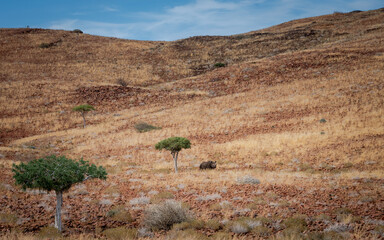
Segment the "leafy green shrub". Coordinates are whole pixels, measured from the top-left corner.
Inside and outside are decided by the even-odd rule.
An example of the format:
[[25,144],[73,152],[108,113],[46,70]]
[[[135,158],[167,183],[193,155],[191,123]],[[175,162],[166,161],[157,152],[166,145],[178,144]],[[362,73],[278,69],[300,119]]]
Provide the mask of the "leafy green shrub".
[[216,63],[214,65],[215,68],[219,68],[227,66],[225,65],[227,64],[220,62]]
[[128,239],[133,239],[137,238],[137,229],[130,229],[123,227],[119,227],[115,228],[107,229],[101,233],[109,239],[123,240]]
[[153,205],[144,211],[144,217],[143,221],[144,225],[153,230],[162,230],[160,229],[168,230],[175,224],[184,222],[190,219],[190,216],[187,208],[183,207],[181,203],[174,200],[167,200],[164,202],[159,204]]
[[162,129],[159,127],[157,127],[144,122],[139,123],[135,124],[134,128],[139,132],[141,133],[146,132],[153,130]]
[[321,118],[319,122],[322,123],[326,123],[327,122],[326,119],[322,118],[322,120]]

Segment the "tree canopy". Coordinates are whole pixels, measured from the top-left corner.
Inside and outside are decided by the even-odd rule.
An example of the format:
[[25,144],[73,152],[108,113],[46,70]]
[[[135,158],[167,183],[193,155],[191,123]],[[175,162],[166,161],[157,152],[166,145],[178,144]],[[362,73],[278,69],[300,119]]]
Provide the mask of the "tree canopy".
[[91,111],[96,109],[91,105],[87,104],[83,104],[85,105],[79,105],[72,108],[73,111],[82,112],[86,112]]
[[181,137],[170,137],[170,138],[163,140],[159,142],[155,145],[155,148],[158,150],[166,149],[166,150],[170,151],[174,161],[175,172],[177,173],[177,161],[179,152],[183,149],[187,149],[191,147],[191,144],[189,140],[185,138]]
[[81,159],[78,161],[66,158],[65,156],[58,156],[52,155],[44,158],[33,160],[27,163],[20,163],[19,165],[13,164],[12,170],[14,173],[14,179],[16,180],[16,184],[21,185],[24,190],[28,188],[42,189],[48,191],[55,191],[57,200],[55,216],[55,226],[60,232],[62,231],[61,210],[63,199],[63,192],[69,189],[73,184],[84,181],[90,178],[95,178],[106,179],[107,173],[105,169],[101,166],[97,167],[97,166]]
[[96,167],[95,165],[81,159],[77,161],[69,159],[64,156],[58,156],[53,155],[43,158],[33,160],[27,163],[20,163],[19,165],[13,164],[12,170],[14,173],[14,178],[19,185],[24,189],[30,188],[41,189],[48,191],[54,190],[60,192],[67,190],[74,184],[85,180],[89,178],[95,178],[106,179],[107,175],[106,171],[102,166]]
[[79,105],[73,108],[72,110],[78,112],[80,112],[83,118],[83,128],[87,127],[86,126],[85,114],[90,111],[95,110],[95,109],[92,105],[86,104],[82,105]]
[[183,149],[187,149],[191,147],[191,144],[189,140],[185,138],[181,137],[171,137],[157,143],[155,146],[156,149],[159,150],[165,149],[172,152],[178,152],[182,150]]

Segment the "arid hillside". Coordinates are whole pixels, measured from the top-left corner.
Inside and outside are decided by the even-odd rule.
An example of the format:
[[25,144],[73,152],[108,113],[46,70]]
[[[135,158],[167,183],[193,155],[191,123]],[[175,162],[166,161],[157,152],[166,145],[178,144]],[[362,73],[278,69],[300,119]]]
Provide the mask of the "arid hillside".
[[[44,229],[54,222],[55,195],[32,191],[24,192],[13,182],[11,169],[12,164],[54,154],[83,159],[106,167],[109,174],[107,181],[92,181],[77,185],[64,195],[64,236],[85,234],[84,238],[110,237],[107,230],[123,226],[137,237],[152,236],[171,239],[226,239],[230,238],[245,239],[378,239],[384,236],[384,9],[363,12],[337,13],[316,17],[296,20],[261,30],[233,36],[199,36],[171,42],[138,41],[94,36],[73,31],[34,29],[0,29],[0,168],[2,172],[0,187],[0,233],[6,237],[30,237],[38,232],[44,236]],[[169,231],[152,231],[145,229],[143,212],[149,205],[173,198],[188,206],[196,221],[175,226]],[[174,174],[171,153],[156,151],[154,145],[161,140],[173,136],[187,137],[192,143],[192,148],[180,152],[179,173]],[[97,109],[87,115],[87,127],[83,130],[81,116],[71,110],[75,105],[92,104]],[[216,170],[199,171],[199,163],[209,160],[218,161]],[[150,131],[138,131],[140,122],[156,126]],[[116,218],[110,211],[116,212],[126,217]]]

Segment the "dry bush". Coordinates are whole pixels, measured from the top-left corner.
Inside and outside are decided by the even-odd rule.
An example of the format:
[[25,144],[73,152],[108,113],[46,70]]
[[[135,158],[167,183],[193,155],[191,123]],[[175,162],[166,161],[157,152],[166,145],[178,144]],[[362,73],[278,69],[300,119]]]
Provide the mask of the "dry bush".
[[150,198],[143,196],[142,197],[134,198],[129,201],[130,204],[133,205],[145,205],[150,203]]
[[173,225],[172,229],[175,230],[195,229],[198,230],[205,228],[206,224],[205,221],[197,219],[190,219],[188,221],[176,224]]
[[209,219],[209,220],[205,222],[205,226],[208,230],[209,229],[216,231],[219,230],[224,227],[223,226],[217,219]]
[[228,227],[228,230],[236,234],[245,234],[249,232],[250,232],[251,228],[245,222],[239,221],[236,221],[229,223],[227,227]]
[[167,240],[186,240],[184,239],[193,240],[208,240],[208,237],[203,234],[192,229],[186,229],[186,230],[179,231],[181,230],[173,230],[169,232],[165,238]]
[[175,197],[173,193],[169,192],[161,192],[156,195],[152,197],[151,197],[150,201],[152,204],[156,204],[168,199],[174,199],[174,197]]
[[15,224],[17,222],[18,218],[15,214],[9,213],[0,213],[0,223],[11,225]]
[[121,227],[116,227],[118,228],[113,228],[105,230],[101,233],[109,239],[121,240],[130,239],[136,239],[137,237],[137,229]]
[[251,232],[257,236],[259,237],[263,237],[263,238],[267,237],[272,234],[272,229],[269,228],[265,226],[257,226],[253,228]]
[[157,127],[144,122],[139,123],[135,124],[135,126],[134,126],[137,131],[141,133],[146,132],[153,130],[162,129],[159,127]]
[[286,228],[280,233],[284,235],[285,236],[298,236],[307,229],[307,227],[306,216],[302,215],[297,215],[292,217],[291,217],[284,220],[283,223],[284,224]]
[[232,232],[238,234],[242,234],[247,233],[254,229],[263,225],[263,224],[260,220],[247,217],[244,217],[237,219],[228,223],[227,224],[227,229]]
[[229,240],[233,239],[232,235],[230,233],[224,232],[218,232],[214,233],[211,237],[212,239],[217,240]]
[[162,229],[167,230],[171,228],[175,224],[184,222],[190,219],[190,213],[186,208],[181,205],[183,204],[174,200],[166,200],[165,202],[158,204],[149,206],[144,213],[144,217],[143,221],[144,225],[151,229],[156,230],[160,230]]
[[124,79],[120,78],[116,80],[117,81],[115,82],[121,86],[126,87],[128,85],[126,81]]
[[31,234],[21,233],[17,231],[12,231],[10,232],[5,233],[1,235],[0,236],[0,240],[36,240],[38,236],[35,236]]
[[245,177],[240,177],[237,179],[237,183],[240,184],[260,184],[260,180],[255,178],[251,176],[243,176]]
[[83,33],[83,31],[79,29],[75,29],[71,32],[81,34]]
[[132,222],[133,220],[131,214],[126,210],[124,206],[116,206],[111,209],[111,210],[107,212],[106,216],[111,218],[116,221],[127,222]]
[[41,228],[39,232],[38,232],[36,236],[41,239],[54,239],[61,238],[62,236],[62,235],[58,230],[58,229],[52,226],[49,226]]

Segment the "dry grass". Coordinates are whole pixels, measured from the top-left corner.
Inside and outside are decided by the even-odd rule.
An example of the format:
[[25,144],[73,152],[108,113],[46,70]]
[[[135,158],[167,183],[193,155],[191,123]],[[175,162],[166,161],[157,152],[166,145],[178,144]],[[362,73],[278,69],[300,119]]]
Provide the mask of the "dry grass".
[[[115,222],[127,217],[131,210],[97,203],[104,199],[110,204],[128,204],[133,198],[156,202],[170,198],[187,203],[199,218],[206,220],[232,218],[239,213],[279,216],[283,221],[296,213],[333,216],[332,209],[346,205],[353,209],[353,214],[341,217],[342,222],[355,225],[354,217],[378,218],[378,209],[384,207],[380,201],[384,174],[383,150],[384,118],[383,97],[384,61],[382,11],[377,10],[362,17],[364,13],[325,16],[286,23],[260,32],[230,37],[199,37],[173,42],[140,42],[73,34],[63,31],[37,30],[37,33],[16,33],[23,30],[1,30],[0,37],[1,46],[0,73],[0,130],[0,169],[4,172],[0,192],[14,200],[0,200],[0,206],[12,205],[16,201],[39,201],[41,197],[37,196],[22,200],[25,193],[15,192],[10,170],[12,163],[27,160],[54,153],[76,158],[82,157],[107,168],[110,177],[106,183],[87,184],[89,205],[83,206],[88,212],[100,211],[104,217],[111,210],[124,212]],[[170,153],[155,150],[154,143],[172,136],[181,136],[191,140],[193,148],[179,152],[179,174],[172,173],[173,163]],[[96,111],[87,116],[88,127],[81,129],[81,117],[70,110],[79,101],[96,101],[91,95],[95,86],[106,88],[104,96],[99,92]],[[78,224],[84,217],[75,213],[85,211],[80,205],[83,197],[75,194],[74,199],[64,200],[71,205],[70,214]],[[357,239],[369,238],[372,225],[365,224],[351,234]],[[135,123],[146,122],[162,129],[141,133],[135,130]],[[217,161],[217,169],[210,171],[200,171],[198,167],[202,161]],[[250,233],[262,237],[274,233],[269,224]],[[124,79],[128,86],[121,91],[124,96],[115,96],[116,79]],[[140,223],[141,206],[134,205],[132,211],[138,211],[126,222]],[[34,207],[27,214],[22,207],[15,207],[15,216],[34,215],[39,211]],[[244,175],[260,180],[260,184],[237,184]],[[199,237],[198,233],[191,231],[170,233],[177,239],[186,236]],[[63,42],[47,49],[37,47],[43,42],[52,42],[62,38]],[[299,38],[306,32],[305,27],[318,31],[313,37]],[[79,87],[85,87],[90,95],[84,97],[77,91]],[[222,61],[228,66],[214,70],[213,64]],[[220,199],[197,200],[203,197],[219,195]],[[228,201],[231,207],[223,208],[219,202]],[[83,227],[91,231],[96,230],[86,222]],[[336,199],[348,199],[343,205]],[[338,23],[338,29],[333,28],[332,21]],[[46,217],[42,225],[47,225],[50,220]],[[250,211],[240,211],[249,205]],[[27,222],[21,228],[29,230]],[[225,239],[229,235],[216,233]],[[103,221],[94,217],[89,221]],[[270,47],[262,44],[268,40]],[[140,87],[131,92],[130,87]],[[156,189],[157,194],[149,194]]]

